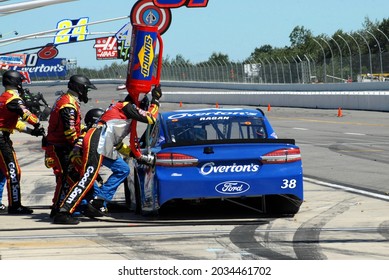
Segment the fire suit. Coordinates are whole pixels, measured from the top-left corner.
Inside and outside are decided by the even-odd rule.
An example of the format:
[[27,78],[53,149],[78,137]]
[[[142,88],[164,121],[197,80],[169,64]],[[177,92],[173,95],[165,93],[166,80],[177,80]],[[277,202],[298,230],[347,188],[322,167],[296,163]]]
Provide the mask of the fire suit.
[[[81,201],[93,186],[102,163],[107,166],[114,165],[113,173],[101,189],[100,193],[94,193],[103,198],[108,200],[112,199],[114,193],[119,185],[118,182],[122,182],[128,175],[127,171],[120,170],[121,162],[116,160],[120,157],[114,146],[118,144],[129,134],[136,134],[136,121],[152,124],[156,123],[159,107],[159,101],[153,99],[147,112],[128,101],[120,101],[110,107],[101,117],[97,125],[88,130],[83,140],[82,155],[83,169],[80,180],[72,186],[62,203],[59,211],[72,214]],[[109,129],[116,136],[115,140],[106,136]],[[115,170],[119,172],[116,175]]]
[[58,209],[60,204],[67,193],[69,186],[73,185],[79,178],[79,174],[70,166],[69,155],[72,150],[75,143],[82,133],[81,115],[80,108],[80,104],[76,96],[69,92],[62,94],[56,101],[53,106],[50,116],[48,126],[48,131],[46,139],[45,156],[46,160],[45,161],[47,167],[51,167],[56,178],[56,185],[54,195],[52,200],[53,204],[52,209]]
[[[16,155],[10,135],[16,129],[22,132],[26,132],[36,136],[43,135],[44,131],[40,134],[32,133],[30,132],[39,129],[40,124],[38,118],[27,109],[22,99],[20,98],[17,90],[7,90],[0,95],[0,171],[6,178],[6,182],[8,194],[8,199],[9,207],[16,208],[21,206],[21,193],[20,186],[21,170]],[[36,128],[33,130],[27,127],[24,122],[32,125]],[[18,120],[21,118],[22,121]]]

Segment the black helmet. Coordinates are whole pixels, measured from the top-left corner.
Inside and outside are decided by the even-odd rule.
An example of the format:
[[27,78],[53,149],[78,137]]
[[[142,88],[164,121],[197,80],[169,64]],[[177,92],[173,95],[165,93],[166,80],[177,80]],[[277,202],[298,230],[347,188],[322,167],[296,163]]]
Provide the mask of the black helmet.
[[89,89],[97,89],[95,85],[91,83],[89,79],[83,75],[74,75],[70,77],[68,84],[68,88],[79,94],[78,95],[79,101],[86,103],[88,102],[88,96],[87,94]]
[[88,129],[92,127],[103,114],[104,112],[104,110],[100,108],[94,108],[92,109],[91,109],[86,113],[84,121],[87,126]]
[[2,84],[5,87],[11,87],[17,89],[19,92],[22,91],[22,83],[25,78],[22,74],[17,71],[13,70],[9,70],[3,73]]

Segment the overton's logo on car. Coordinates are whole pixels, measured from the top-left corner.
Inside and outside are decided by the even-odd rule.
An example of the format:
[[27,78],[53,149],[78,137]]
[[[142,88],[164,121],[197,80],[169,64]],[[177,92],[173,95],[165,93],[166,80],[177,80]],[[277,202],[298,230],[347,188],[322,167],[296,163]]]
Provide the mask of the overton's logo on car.
[[238,194],[243,193],[249,190],[250,189],[250,185],[247,183],[239,181],[224,181],[226,182],[219,183],[215,188],[216,191],[223,194]]

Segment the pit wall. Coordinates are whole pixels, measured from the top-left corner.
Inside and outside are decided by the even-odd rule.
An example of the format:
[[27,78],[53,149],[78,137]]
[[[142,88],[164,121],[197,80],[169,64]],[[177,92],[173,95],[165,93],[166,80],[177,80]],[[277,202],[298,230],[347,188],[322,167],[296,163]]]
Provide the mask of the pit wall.
[[[313,108],[336,109],[340,108],[354,110],[383,111],[389,111],[389,82],[351,83],[317,84],[245,84],[223,83],[186,82],[164,81],[160,83],[164,87],[193,88],[193,91],[189,90],[165,91],[163,97],[163,102],[203,103],[207,104],[234,105],[248,105],[290,107]],[[203,89],[199,93],[198,89]]]

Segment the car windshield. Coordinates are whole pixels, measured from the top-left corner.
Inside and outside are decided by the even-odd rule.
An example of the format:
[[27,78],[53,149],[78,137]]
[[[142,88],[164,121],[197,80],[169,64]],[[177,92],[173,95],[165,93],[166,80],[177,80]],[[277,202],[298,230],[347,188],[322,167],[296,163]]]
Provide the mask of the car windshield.
[[166,121],[168,139],[166,140],[171,143],[190,142],[194,142],[212,140],[249,139],[262,139],[267,138],[266,130],[263,119],[261,117],[253,116],[229,116],[227,117],[216,117],[204,120],[199,117],[170,119]]

